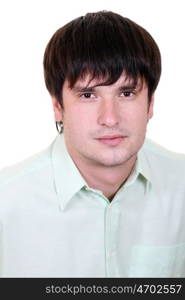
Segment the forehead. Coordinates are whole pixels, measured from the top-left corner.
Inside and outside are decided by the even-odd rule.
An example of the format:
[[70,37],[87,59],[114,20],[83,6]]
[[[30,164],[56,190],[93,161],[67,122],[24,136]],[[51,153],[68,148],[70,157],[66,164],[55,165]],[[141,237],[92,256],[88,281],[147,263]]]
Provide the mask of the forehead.
[[122,73],[122,74],[118,79],[117,81],[110,85],[105,84],[106,79],[102,78],[93,78],[92,80],[92,76],[89,74],[88,74],[85,76],[78,79],[77,80],[72,88],[71,86],[70,88],[70,84],[68,80],[66,79],[64,83],[64,88],[72,89],[73,90],[83,88],[94,88],[102,86],[106,86],[114,88],[118,88],[122,86],[127,86],[142,88],[146,88],[146,84],[144,79],[138,78],[135,82],[134,79],[128,77],[126,74]]

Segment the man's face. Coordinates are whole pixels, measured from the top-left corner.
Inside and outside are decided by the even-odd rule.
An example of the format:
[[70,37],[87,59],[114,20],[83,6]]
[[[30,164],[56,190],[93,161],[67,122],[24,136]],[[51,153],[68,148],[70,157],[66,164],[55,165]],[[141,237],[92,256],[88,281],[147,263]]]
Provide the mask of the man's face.
[[138,82],[137,86],[134,86],[132,82],[127,80],[123,74],[114,84],[107,86],[98,86],[101,82],[97,80],[93,80],[88,85],[89,78],[78,80],[72,89],[70,88],[67,79],[63,87],[63,103],[64,109],[62,109],[54,97],[53,102],[56,120],[62,120],[64,125],[64,136],[67,148],[75,163],[82,162],[88,165],[94,165],[108,167],[114,167],[123,165],[135,156],[136,157],[138,151],[143,144],[146,132],[147,121],[152,117],[153,109],[153,97],[150,106],[148,103],[148,89],[145,83]]

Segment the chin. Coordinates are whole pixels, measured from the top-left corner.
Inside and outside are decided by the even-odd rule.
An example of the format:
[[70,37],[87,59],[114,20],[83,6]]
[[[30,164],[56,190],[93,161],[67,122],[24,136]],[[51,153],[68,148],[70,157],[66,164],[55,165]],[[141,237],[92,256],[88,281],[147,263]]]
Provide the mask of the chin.
[[134,155],[134,154],[132,155],[112,155],[112,157],[102,157],[101,159],[101,155],[97,160],[97,162],[101,165],[107,167],[115,167],[120,166],[124,164],[130,160],[128,159],[131,159]]

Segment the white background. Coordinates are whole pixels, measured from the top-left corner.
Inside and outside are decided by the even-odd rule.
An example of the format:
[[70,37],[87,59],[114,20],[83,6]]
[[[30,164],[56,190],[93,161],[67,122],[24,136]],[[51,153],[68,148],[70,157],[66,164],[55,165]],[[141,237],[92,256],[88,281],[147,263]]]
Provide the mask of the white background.
[[164,146],[174,151],[185,153],[185,141],[184,136],[185,118],[185,15],[184,0],[168,1],[162,0],[158,1],[140,0],[108,0],[104,1],[98,0],[89,1],[85,0],[68,1],[56,0],[15,0],[0,0],[0,168],[17,162],[45,148],[52,142],[56,135],[53,111],[50,98],[44,83],[42,63],[44,51],[47,43],[55,31],[69,21],[86,13],[104,9],[111,10],[131,19],[147,29],[152,35],[158,44],[162,54],[163,70],[161,80],[156,93],[154,116],[149,124],[147,136]]

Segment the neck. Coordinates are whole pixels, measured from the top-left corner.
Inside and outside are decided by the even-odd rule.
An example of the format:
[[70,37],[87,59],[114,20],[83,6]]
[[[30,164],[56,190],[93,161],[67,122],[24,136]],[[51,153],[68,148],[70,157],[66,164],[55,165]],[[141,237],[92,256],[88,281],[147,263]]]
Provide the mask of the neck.
[[75,162],[75,163],[86,182],[88,183],[89,187],[102,191],[105,196],[106,197],[111,201],[114,196],[121,186],[126,181],[130,174],[135,164],[136,160],[136,155],[122,165],[119,166],[109,167],[97,165],[90,165],[81,161]]

